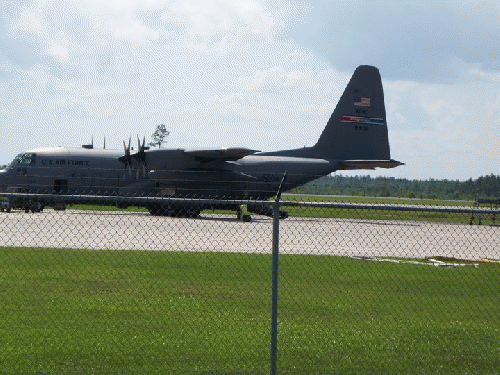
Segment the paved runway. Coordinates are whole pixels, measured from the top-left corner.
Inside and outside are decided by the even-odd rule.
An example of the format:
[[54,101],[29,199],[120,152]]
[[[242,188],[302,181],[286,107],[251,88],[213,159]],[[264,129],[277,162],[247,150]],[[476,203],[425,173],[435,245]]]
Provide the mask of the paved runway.
[[[0,213],[0,246],[11,246],[98,249],[127,249],[169,251],[212,251],[270,253],[272,245],[272,222],[270,218],[254,215],[251,223],[236,221],[234,216],[204,215],[197,219],[158,217],[143,213],[67,210],[63,212],[47,210],[41,213],[29,214],[22,212]],[[421,222],[339,219],[291,218],[280,221],[280,252],[292,254],[321,254],[386,256],[422,258],[428,256],[445,256],[463,259],[500,258],[500,227]]]

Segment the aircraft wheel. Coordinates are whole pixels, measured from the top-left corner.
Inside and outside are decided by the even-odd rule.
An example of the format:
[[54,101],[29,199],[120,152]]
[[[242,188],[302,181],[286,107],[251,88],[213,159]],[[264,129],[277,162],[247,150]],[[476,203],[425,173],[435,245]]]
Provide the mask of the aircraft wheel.
[[157,204],[149,206],[149,211],[151,215],[156,216],[160,216],[164,215],[165,211],[165,210],[161,205]]
[[201,210],[200,209],[192,208],[187,211],[187,217],[194,218],[199,217]]
[[58,202],[54,203],[54,210],[58,210],[62,211],[66,209],[65,203],[63,202]]
[[173,217],[183,217],[185,214],[183,209],[178,207],[171,207],[166,211],[166,215]]
[[34,202],[31,209],[33,213],[34,212],[42,212],[44,208],[44,205],[42,203],[38,202]]

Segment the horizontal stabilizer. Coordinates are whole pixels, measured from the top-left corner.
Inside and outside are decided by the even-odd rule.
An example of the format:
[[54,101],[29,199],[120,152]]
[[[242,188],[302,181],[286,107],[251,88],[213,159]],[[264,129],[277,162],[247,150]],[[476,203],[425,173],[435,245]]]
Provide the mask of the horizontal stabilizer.
[[404,163],[391,159],[389,160],[346,160],[340,163],[338,170],[350,170],[365,169],[386,168],[384,169],[394,168],[399,166],[404,165]]

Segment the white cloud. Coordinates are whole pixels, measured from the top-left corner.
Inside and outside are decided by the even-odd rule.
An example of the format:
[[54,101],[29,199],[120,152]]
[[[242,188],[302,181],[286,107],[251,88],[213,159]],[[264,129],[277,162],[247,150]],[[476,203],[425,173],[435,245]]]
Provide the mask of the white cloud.
[[205,1],[185,0],[173,2],[169,9],[169,14],[166,13],[162,14],[162,19],[168,22],[173,21],[179,24],[187,26],[190,36],[195,37],[199,36],[204,37],[209,37],[219,35],[236,26],[243,26],[246,30],[253,34],[258,34],[270,38],[273,32],[273,27],[274,21],[265,11],[259,2],[248,0],[231,1],[225,0],[209,0]]
[[13,35],[18,35],[22,33],[34,34],[41,35],[45,35],[48,31],[47,26],[44,20],[43,11],[41,7],[33,6],[35,7],[25,7],[23,11],[20,15],[17,21],[10,28],[9,32]]
[[54,45],[49,49],[49,53],[54,56],[64,61],[65,61],[69,60],[70,56],[69,55],[70,50],[68,46],[59,44],[60,45]]
[[490,82],[481,82],[464,77],[463,82],[452,85],[390,82],[386,82],[386,98],[391,152],[391,156],[406,163],[405,167],[394,170],[395,175],[408,178],[436,178],[461,179],[476,178],[482,175],[493,173],[498,174],[498,158],[492,157],[497,154],[494,150],[500,148],[498,133],[500,126],[500,95],[496,86]]
[[286,71],[282,66],[278,66],[269,69],[256,71],[253,76],[245,78],[243,84],[242,83],[243,90],[249,93],[275,93],[282,90],[298,90],[304,93],[318,91],[320,87],[314,73],[311,71]]
[[158,38],[158,33],[155,31],[147,27],[145,27],[142,21],[135,19],[129,13],[128,17],[128,22],[126,22],[122,19],[115,19],[111,17],[107,19],[106,25],[113,36],[117,38],[139,43],[143,42],[149,39],[153,40]]
[[93,114],[97,117],[103,117],[110,118],[115,116],[120,110],[121,109],[116,106],[109,106],[95,110]]
[[110,85],[99,87],[97,86],[86,89],[82,92],[82,96],[91,97],[98,97],[102,96],[113,95],[132,94],[134,90],[130,87],[126,86]]
[[73,96],[64,96],[57,99],[54,102],[54,104],[61,107],[72,107],[78,105],[84,105],[85,103],[83,99]]
[[[101,39],[103,35],[108,35],[119,40],[123,40],[133,43],[141,43],[158,38],[158,33],[145,25],[137,16],[137,10],[161,5],[161,2],[142,1],[138,2],[104,2],[92,0],[74,1],[70,4],[53,1],[39,1],[35,3],[31,3],[23,8],[18,19],[10,29],[10,34],[20,39],[33,39],[34,48],[42,47],[42,51],[65,61],[69,59],[71,50],[81,43]],[[87,30],[86,25],[90,25],[91,30]],[[87,33],[92,30],[93,36]],[[43,45],[48,46],[44,51]],[[86,33],[82,38],[81,33]]]
[[164,1],[156,0],[102,1],[98,0],[86,0],[73,3],[79,8],[79,13],[85,16],[87,20],[91,23],[95,31],[104,34],[109,34],[115,38],[128,41],[134,43],[143,43],[152,40],[156,40],[159,36],[157,32],[144,24],[144,23],[138,16],[138,11],[152,11],[164,7]]
[[455,117],[463,115],[464,111],[462,106],[454,104],[441,98],[436,100],[430,100],[427,95],[424,95],[421,100],[421,105],[426,111],[430,117],[437,119],[441,118],[444,116],[451,116]]
[[252,39],[257,38],[272,42],[275,31],[275,22],[271,15],[263,8],[259,2],[250,0],[231,1],[227,0],[210,0],[206,1],[178,0],[171,3],[161,14],[161,18],[165,25],[174,25],[184,31],[182,46],[191,50],[218,56],[226,55],[245,48]]
[[[25,146],[72,145],[79,145],[84,137],[106,133],[108,147],[122,147],[121,140],[138,131],[149,135],[159,123],[166,123],[172,132],[169,144],[175,147],[211,147],[219,145],[239,145],[265,150],[300,147],[313,144],[323,129],[354,69],[359,54],[367,43],[362,35],[352,34],[354,25],[362,32],[368,28],[377,43],[390,42],[395,46],[379,45],[380,60],[368,61],[363,57],[363,64],[381,62],[385,93],[392,156],[407,163],[406,167],[383,172],[411,178],[440,177],[461,178],[499,171],[489,160],[497,153],[500,112],[499,76],[490,65],[463,56],[453,58],[439,52],[442,44],[457,43],[447,37],[453,33],[436,33],[450,25],[448,18],[443,25],[432,21],[441,15],[442,9],[427,23],[422,7],[417,18],[394,17],[394,11],[383,18],[371,14],[372,6],[366,5],[366,12],[355,3],[362,15],[355,20],[366,23],[361,29],[352,21],[353,13],[335,7],[323,13],[314,5],[289,5],[286,1],[263,3],[256,1],[110,1],[102,3],[98,0],[57,2],[51,0],[28,4],[6,22],[5,44],[1,44],[3,80],[1,103],[2,136],[0,140],[2,163]],[[334,48],[323,55],[293,32],[295,24],[318,28],[321,39],[314,39]],[[431,84],[443,72],[454,75],[447,85]],[[437,60],[442,63],[443,71],[436,71],[432,79],[419,79],[433,69]],[[342,21],[332,30],[331,15]],[[56,133],[64,134],[67,140],[54,139]],[[22,40],[24,50],[16,49],[15,43]],[[491,33],[474,34],[473,41]],[[406,80],[386,81],[392,75]],[[404,49],[414,45],[409,58]],[[430,50],[436,60],[426,59]],[[405,52],[392,58],[394,50]],[[396,6],[401,16],[409,15]],[[495,58],[499,52],[495,50],[490,53]],[[342,46],[332,44],[342,39]]]
[[500,83],[500,72],[492,71],[488,71],[482,70],[479,68],[476,67],[469,69],[469,73],[471,76],[475,76],[480,78],[486,81],[497,83]]
[[25,75],[28,80],[29,83],[34,83],[38,86],[44,86],[50,83],[53,79],[46,71],[42,65],[36,64],[31,68],[25,71]]

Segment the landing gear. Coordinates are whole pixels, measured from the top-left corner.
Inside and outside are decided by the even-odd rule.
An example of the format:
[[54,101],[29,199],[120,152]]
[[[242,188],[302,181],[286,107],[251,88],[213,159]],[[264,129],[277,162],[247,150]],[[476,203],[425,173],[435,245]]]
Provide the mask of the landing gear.
[[42,203],[38,202],[34,201],[36,202],[32,202],[25,206],[24,205],[24,209],[25,213],[29,213],[30,211],[33,213],[43,212],[44,206]]
[[[247,205],[247,207],[248,211],[254,213],[266,216],[273,217],[273,208],[267,205]],[[288,218],[289,214],[285,211],[281,211],[280,209],[279,213],[279,217],[280,219],[284,219]]]
[[116,205],[117,208],[122,209],[126,209],[131,206],[128,205],[130,204],[128,204],[124,202],[118,202]]
[[248,214],[246,209],[244,205],[238,205],[236,209],[237,216],[237,220],[245,222],[250,222],[251,220],[251,215]]
[[44,205],[40,202],[33,202],[30,208],[33,213],[36,212],[42,212],[44,208]]
[[12,202],[2,202],[0,209],[1,212],[5,212],[10,213],[13,209],[17,209],[24,210],[25,214],[30,212],[35,213],[42,212],[44,208],[45,207],[43,203],[35,201],[34,202],[30,202],[14,201],[14,203]]

